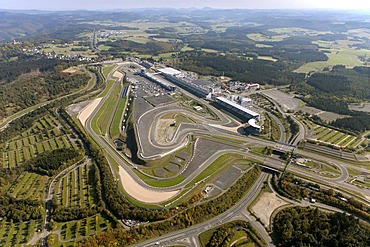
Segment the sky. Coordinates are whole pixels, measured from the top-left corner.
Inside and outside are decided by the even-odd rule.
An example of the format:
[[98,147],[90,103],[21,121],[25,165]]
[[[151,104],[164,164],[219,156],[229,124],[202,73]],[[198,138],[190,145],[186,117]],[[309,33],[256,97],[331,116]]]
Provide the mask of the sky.
[[223,9],[228,8],[257,9],[316,9],[320,8],[327,9],[340,9],[351,10],[355,9],[366,10],[370,10],[370,0],[0,0],[0,9],[18,9],[23,10],[28,9],[51,10],[74,10],[78,9],[99,10],[125,9],[138,8],[150,8],[154,7],[159,8],[188,8],[192,7],[199,8],[207,7]]

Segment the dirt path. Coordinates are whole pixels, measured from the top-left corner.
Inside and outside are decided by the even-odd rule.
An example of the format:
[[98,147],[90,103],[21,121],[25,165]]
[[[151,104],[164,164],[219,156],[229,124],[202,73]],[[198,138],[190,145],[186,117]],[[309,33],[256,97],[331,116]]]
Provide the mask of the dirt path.
[[245,239],[249,239],[245,236],[241,237],[238,239],[234,241],[230,244],[230,247],[232,247],[234,245],[238,242]]

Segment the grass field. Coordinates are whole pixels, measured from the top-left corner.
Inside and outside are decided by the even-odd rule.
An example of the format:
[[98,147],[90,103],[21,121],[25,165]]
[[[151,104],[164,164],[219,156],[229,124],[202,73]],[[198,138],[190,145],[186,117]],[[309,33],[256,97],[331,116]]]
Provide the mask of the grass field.
[[370,50],[362,49],[357,49],[349,46],[357,42],[353,41],[343,40],[339,40],[335,42],[318,41],[312,43],[319,45],[321,51],[322,50],[331,51],[325,54],[329,57],[328,61],[323,61],[313,62],[305,64],[296,70],[294,72],[303,73],[307,73],[313,71],[320,71],[326,67],[331,67],[335,65],[341,64],[351,68],[355,66],[360,66],[364,64],[357,58],[366,54],[370,54]]
[[[50,43],[43,46],[45,47],[41,49],[41,52],[47,53],[51,53],[53,52],[57,55],[76,55],[76,54],[88,56],[92,56],[94,55],[94,51],[91,50],[90,47],[86,46],[81,46],[74,43],[66,44],[68,45],[62,44],[64,45],[58,44],[54,44]],[[72,51],[72,49],[87,49],[84,51]]]
[[108,133],[111,118],[115,110],[115,104],[120,97],[121,99],[121,94],[120,94],[122,86],[120,83],[115,83],[110,86],[113,87],[112,91],[109,96],[105,101],[104,103],[92,120],[92,127],[94,131],[94,132],[99,133],[102,135],[104,135]]
[[[236,246],[250,247],[257,246],[262,246],[255,242],[256,237],[255,233],[252,232],[256,230],[245,229],[247,228],[241,228],[243,229],[234,230],[232,229],[230,233],[222,242],[218,242],[223,246],[227,247]],[[221,225],[206,231],[200,234],[199,237],[200,243],[202,247],[208,246],[208,244],[210,241],[213,235],[216,231],[220,230],[221,227],[224,227],[232,224],[228,223],[227,223],[222,225]]]
[[46,115],[36,121],[34,125],[31,128],[15,137],[6,144],[0,144],[3,149],[2,159],[0,161],[1,166],[5,168],[11,168],[19,165],[32,158],[36,155],[43,152],[63,148],[73,148],[78,149],[80,144],[74,140],[72,136],[66,128],[61,123],[57,118],[51,115]]
[[[71,241],[79,240],[87,236],[90,236],[110,228],[114,227],[115,223],[111,221],[105,216],[101,214],[97,214],[97,215],[90,217],[85,218],[81,220],[70,221],[65,223],[57,223],[57,230],[60,230],[61,241]],[[57,245],[60,243],[56,234],[54,237],[55,238],[53,242]]]
[[292,164],[294,164],[298,167],[312,172],[315,173],[319,173],[324,176],[329,178],[338,177],[341,175],[341,171],[340,170],[337,166],[331,164],[315,161],[311,160],[307,160],[305,161],[300,161],[299,163],[304,165],[307,167],[304,167],[295,163]]
[[104,66],[102,69],[102,72],[105,78],[108,79],[108,76],[111,71],[115,68],[115,65],[106,65],[108,66]]
[[[109,134],[110,138],[117,138],[119,135],[121,130],[119,128],[122,117],[125,111],[125,107],[126,101],[128,97],[127,96],[123,98],[120,96],[119,96],[117,108],[115,109],[113,118],[111,124],[110,123]],[[122,94],[122,93],[123,92],[119,93]]]

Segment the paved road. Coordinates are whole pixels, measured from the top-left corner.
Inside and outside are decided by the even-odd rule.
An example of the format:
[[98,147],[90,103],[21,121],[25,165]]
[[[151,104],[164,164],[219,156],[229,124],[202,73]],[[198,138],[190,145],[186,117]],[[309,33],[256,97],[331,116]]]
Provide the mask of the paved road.
[[[223,213],[209,220],[182,230],[176,231],[162,236],[157,238],[151,239],[142,243],[134,245],[138,247],[160,246],[173,245],[179,241],[184,241],[184,239],[197,237],[200,233],[233,220],[238,217],[251,202],[255,199],[268,175],[267,173],[262,173],[256,182],[245,196],[234,206],[230,209]],[[258,229],[262,232],[262,236],[269,245],[269,246],[273,246],[270,238],[264,229]],[[193,241],[194,246],[201,246]]]
[[[186,139],[189,134],[196,132],[204,134],[229,137],[262,146],[267,146],[280,149],[287,151],[291,151],[293,147],[288,145],[252,137],[247,137],[238,135],[203,124],[185,124],[180,127],[173,140],[169,145],[160,145],[153,139],[154,127],[160,116],[173,110],[179,112],[180,110],[172,106],[168,108],[164,107],[159,107],[142,114],[137,123],[136,130],[138,136],[141,153],[152,155],[163,154],[170,152],[179,147]],[[348,177],[348,173],[345,167],[353,167],[346,161],[339,161],[304,150],[297,150],[296,153],[311,158],[333,163],[338,166],[342,173],[340,177],[335,179],[331,179],[296,168],[290,165],[287,169],[311,178],[315,181],[334,187],[357,192],[370,196],[370,191],[361,189],[350,184],[343,183]],[[248,198],[243,200],[230,211],[216,218],[183,231],[170,234],[154,240],[146,242],[138,246],[152,245],[158,241],[162,244],[170,244],[193,235],[190,245],[197,243],[196,237],[200,232],[227,221],[238,215],[238,205],[245,207],[245,203],[249,203]],[[117,153],[114,147],[110,144],[102,137],[92,131],[91,126],[91,120],[109,95],[108,94],[93,113],[87,122],[87,130],[106,151],[141,185],[151,189],[160,191],[172,190],[175,188],[156,188],[146,185],[132,170],[136,165],[124,156]],[[259,161],[275,168],[282,169],[283,166],[280,160],[267,157],[263,157],[255,155],[239,150],[241,153],[249,158],[253,158]],[[210,159],[202,165],[205,168],[213,161]],[[199,174],[200,170],[197,170],[190,176],[193,177]],[[149,151],[152,149],[156,151]]]
[[[218,129],[207,125],[204,129],[201,124],[188,125],[184,124],[177,132],[177,138],[174,138],[173,145],[168,145],[164,146],[157,143],[149,137],[153,137],[153,127],[152,127],[162,114],[169,113],[171,109],[177,112],[180,110],[171,106],[169,108],[163,107],[158,107],[143,114],[141,119],[137,128],[140,149],[145,150],[149,150],[154,149],[148,154],[156,155],[169,153],[181,147],[189,134],[196,132],[216,136],[223,136],[255,143],[262,146],[267,146],[280,149],[286,151],[290,151],[294,148],[289,145],[280,144],[275,142],[254,137],[248,137],[232,134],[226,131],[221,131]],[[343,186],[349,189],[363,193],[365,191],[352,185],[343,183],[344,180],[348,177],[348,173],[345,168],[352,165],[342,162],[318,155],[314,153],[303,150],[297,150],[296,153],[306,155],[304,156],[336,164],[341,170],[343,175],[339,178],[334,180],[329,180],[318,175],[289,167],[288,169],[291,169],[300,174],[301,174],[318,179],[322,182],[330,181],[335,186]],[[88,130],[105,150],[114,158],[119,161],[121,160],[125,160],[125,162],[119,162],[124,169],[141,185],[148,188],[158,190],[167,190],[169,189],[154,188],[147,185],[139,178],[136,175],[127,164],[128,163],[132,167],[137,166],[124,156],[117,154],[113,146],[107,143],[106,140],[92,131],[91,126],[91,119],[99,109],[99,106],[88,120],[87,128]],[[261,157],[255,157],[256,159],[264,162],[265,158]],[[275,162],[275,166],[279,167],[282,165]],[[101,106],[105,100],[104,98],[100,104]],[[220,118],[225,122],[226,118]],[[197,119],[201,119],[198,115]],[[194,114],[189,112],[188,114]]]

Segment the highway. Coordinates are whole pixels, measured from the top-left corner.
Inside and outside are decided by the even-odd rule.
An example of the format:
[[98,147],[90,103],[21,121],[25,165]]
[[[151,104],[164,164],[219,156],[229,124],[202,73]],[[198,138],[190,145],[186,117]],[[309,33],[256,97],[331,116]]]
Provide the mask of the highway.
[[[152,239],[146,241],[135,245],[137,247],[162,246],[173,245],[179,241],[183,241],[187,238],[197,238],[198,235],[203,232],[228,222],[239,216],[251,202],[255,199],[268,175],[267,173],[262,173],[255,183],[245,196],[235,205],[231,208],[225,212],[209,220],[185,229],[169,233],[160,237]],[[265,233],[261,235],[269,245],[269,246],[273,246],[270,238],[264,229],[259,229]]]
[[[171,106],[156,107],[142,114],[139,118],[136,128],[136,132],[139,145],[139,154],[143,157],[156,158],[171,153],[185,145],[188,136],[195,133],[204,134],[212,136],[223,136],[244,141],[248,143],[254,143],[263,147],[266,146],[273,148],[280,149],[284,151],[290,151],[294,148],[289,145],[275,142],[254,137],[248,137],[226,131],[207,124],[208,119],[203,119],[198,115],[178,106],[170,105]],[[204,123],[196,124],[181,124],[172,141],[167,145],[161,145],[156,142],[154,137],[155,127],[158,120],[161,116],[171,112],[181,112],[190,116]],[[319,160],[334,164],[339,167],[342,173],[341,177],[336,179],[330,179],[296,168],[288,167],[288,170],[316,179],[324,183],[330,182],[334,187],[343,186],[350,190],[362,193],[369,195],[369,191],[365,191],[351,184],[343,183],[348,177],[348,173],[345,167],[353,167],[344,161],[340,162],[334,159],[304,150],[297,149],[296,154],[302,155],[308,158]],[[104,138],[93,132],[91,128],[91,121],[96,113],[109,95],[109,92],[87,121],[87,130],[110,155],[119,162],[122,167],[140,184],[145,187],[156,190],[163,190],[168,191],[168,188],[157,188],[146,185],[131,169],[137,165],[133,163],[125,156],[117,153],[114,147]],[[229,121],[221,112],[220,121],[211,121],[211,123],[224,123]],[[249,154],[250,157],[265,163],[266,157],[254,156]],[[281,165],[281,161],[273,161],[269,160],[276,168],[280,169]],[[207,167],[208,164],[204,164],[203,167]],[[195,173],[190,177],[195,177]]]
[[[275,142],[251,136],[248,137],[226,131],[209,124],[224,124],[231,121],[219,111],[215,110],[220,116],[221,121],[210,121],[199,116],[183,107],[172,105],[161,106],[149,108],[137,117],[137,121],[135,124],[135,132],[138,144],[139,154],[143,159],[154,159],[171,153],[186,145],[189,136],[196,133],[211,136],[222,136],[239,140],[262,147],[269,147],[286,151],[292,151],[293,146],[287,144]],[[171,191],[185,185],[195,177],[218,157],[223,154],[233,152],[242,154],[247,158],[254,159],[275,169],[282,170],[284,166],[281,160],[273,157],[266,157],[257,155],[249,152],[242,144],[234,150],[230,149],[220,150],[210,157],[202,164],[183,182],[175,186],[164,188],[160,188],[149,186],[144,182],[133,172],[132,168],[137,167],[131,160],[116,151],[114,146],[107,139],[93,131],[91,127],[92,120],[111,92],[111,89],[108,94],[103,99],[88,119],[86,126],[87,130],[105,151],[113,158],[142,186],[157,191]],[[264,173],[249,193],[236,205],[226,212],[208,221],[189,228],[162,236],[158,238],[141,243],[137,246],[153,246],[157,242],[161,245],[168,245],[183,241],[191,241],[189,246],[195,246],[199,245],[197,237],[201,232],[231,220],[237,217],[243,217],[241,212],[253,199],[257,195],[262,181],[268,176]],[[305,150],[301,150],[297,149],[295,153],[302,156],[336,165],[341,171],[340,177],[336,178],[327,178],[294,166],[290,165],[288,170],[301,175],[315,182],[334,188],[338,188],[353,195],[359,193],[370,197],[370,190],[365,190],[357,187],[351,184],[345,183],[349,176],[347,169],[354,167],[348,161],[335,159]],[[172,139],[164,145],[158,143],[154,137],[158,121],[162,116],[172,112],[187,114],[197,120],[200,123],[181,123]],[[267,242],[270,242],[268,235],[264,229],[260,229],[259,225],[254,225],[258,230]],[[300,132],[293,142],[296,143],[299,139],[304,137],[303,131],[300,125]]]

